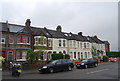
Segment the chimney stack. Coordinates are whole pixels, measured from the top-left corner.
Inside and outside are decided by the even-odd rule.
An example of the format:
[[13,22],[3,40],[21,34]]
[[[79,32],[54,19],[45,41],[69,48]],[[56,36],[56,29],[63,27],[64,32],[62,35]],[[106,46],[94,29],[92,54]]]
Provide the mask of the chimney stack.
[[80,32],[77,34],[82,36],[82,32]]
[[61,25],[58,25],[56,29],[56,31],[61,32],[62,32],[62,30]]
[[97,35],[92,36],[95,38],[97,38]]
[[31,23],[30,19],[27,19],[25,23],[25,26],[28,27],[29,27]]

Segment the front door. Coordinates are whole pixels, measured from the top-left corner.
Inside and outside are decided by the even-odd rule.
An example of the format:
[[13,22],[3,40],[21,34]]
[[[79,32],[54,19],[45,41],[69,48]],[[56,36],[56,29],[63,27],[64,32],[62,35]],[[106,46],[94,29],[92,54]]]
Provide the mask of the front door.
[[9,51],[8,54],[8,61],[12,61],[13,52],[11,51]]

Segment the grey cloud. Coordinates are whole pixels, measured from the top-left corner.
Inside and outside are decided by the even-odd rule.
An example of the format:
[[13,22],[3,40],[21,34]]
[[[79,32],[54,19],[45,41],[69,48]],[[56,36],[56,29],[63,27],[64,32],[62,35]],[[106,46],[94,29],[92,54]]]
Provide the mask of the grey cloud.
[[77,33],[80,31],[82,31],[84,35],[95,35],[95,34],[102,39],[108,40],[111,44],[111,50],[117,50],[118,48],[118,39],[117,41],[118,35],[118,31],[117,33],[118,25],[117,27],[118,21],[118,16],[117,12],[118,8],[117,3],[113,2],[84,2],[86,3],[78,2],[64,2],[60,3],[56,2],[50,3],[35,2],[34,4],[31,3],[26,5],[22,3],[13,3],[7,2],[9,3],[2,3],[4,4],[3,9],[3,15],[4,13],[3,19],[4,21],[7,20],[12,23],[23,24],[23,26],[26,19],[26,18],[30,18],[33,26],[44,27],[46,27],[50,29],[55,29],[57,25],[61,25],[63,29],[63,31]]

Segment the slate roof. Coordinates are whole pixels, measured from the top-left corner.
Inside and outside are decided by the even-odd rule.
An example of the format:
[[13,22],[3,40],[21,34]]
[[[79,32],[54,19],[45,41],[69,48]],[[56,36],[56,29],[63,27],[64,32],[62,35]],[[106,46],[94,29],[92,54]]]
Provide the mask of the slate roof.
[[8,32],[7,24],[5,23],[0,23],[0,31],[7,32]]
[[26,33],[32,35],[32,31],[30,27],[25,27],[19,31],[17,32],[20,33]]
[[47,31],[51,36],[53,38],[66,38],[63,32],[59,32],[54,30],[47,29]]
[[96,43],[100,44],[104,44],[105,43],[96,37],[91,37]]
[[91,43],[95,43],[97,42],[92,39],[92,37],[88,36],[87,36],[87,38]]
[[107,41],[102,41],[106,44],[109,45],[111,44]]
[[[70,32],[71,33],[64,32],[60,32],[55,30],[47,29],[46,27],[42,28],[33,27],[29,26],[31,27],[27,27],[20,25],[12,24],[8,24],[8,27],[7,29],[7,24],[6,23],[1,23],[0,24],[0,28],[2,28],[2,30],[3,31],[8,31],[8,30],[9,27],[9,32],[11,32],[18,33],[16,32],[21,33],[26,33],[31,34],[35,36],[43,35],[49,38],[64,38],[68,40],[75,40],[84,42],[88,42],[102,44],[109,44],[109,42],[107,41],[102,41],[99,39],[95,37],[85,36],[78,34],[74,34]],[[1,26],[1,24],[2,24],[2,27]]]

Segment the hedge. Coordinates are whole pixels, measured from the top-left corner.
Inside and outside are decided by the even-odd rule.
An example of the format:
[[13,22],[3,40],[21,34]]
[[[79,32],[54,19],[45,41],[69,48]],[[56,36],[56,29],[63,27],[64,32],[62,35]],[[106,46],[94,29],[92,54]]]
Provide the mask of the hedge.
[[109,57],[120,57],[120,52],[113,51],[111,52],[107,52],[107,54],[105,54]]
[[63,59],[70,59],[70,55],[69,54],[65,54],[65,57],[63,54],[59,53],[55,53],[53,54],[52,55],[52,60]]

